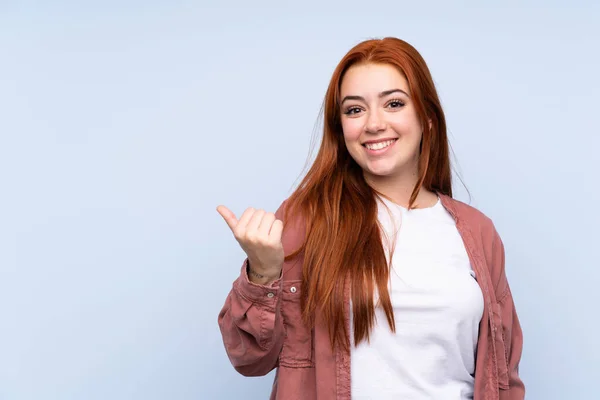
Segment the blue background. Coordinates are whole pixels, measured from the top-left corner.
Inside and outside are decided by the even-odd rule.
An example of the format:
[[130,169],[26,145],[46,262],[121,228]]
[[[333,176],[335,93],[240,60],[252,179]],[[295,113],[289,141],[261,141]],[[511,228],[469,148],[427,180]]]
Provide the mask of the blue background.
[[481,2],[276,2],[112,1],[96,2],[54,1],[0,1],[0,400],[266,399],[273,378],[244,378],[234,371],[225,355],[216,318],[245,255],[214,208],[223,203],[239,214],[249,205],[274,211],[292,190],[310,157],[311,140],[319,140],[319,109],[331,74],[339,59],[355,44],[370,37],[397,36],[410,42],[422,53],[432,70],[446,113],[457,169],[471,195],[456,180],[455,194],[492,217],[506,245],[507,271],[525,334],[525,348],[520,369],[531,399],[589,399],[595,396],[600,375],[596,317],[599,300],[599,136],[598,122],[600,7],[592,2],[527,1]]

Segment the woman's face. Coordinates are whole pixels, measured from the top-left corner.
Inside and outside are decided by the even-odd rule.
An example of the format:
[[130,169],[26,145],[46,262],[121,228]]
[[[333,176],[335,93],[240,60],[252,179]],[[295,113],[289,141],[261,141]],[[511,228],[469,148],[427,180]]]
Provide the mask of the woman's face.
[[356,65],[348,69],[343,78],[341,85],[341,121],[345,143],[351,156],[362,167],[366,180],[373,180],[417,174],[422,132],[422,127],[411,98],[406,78],[393,65],[368,63]]

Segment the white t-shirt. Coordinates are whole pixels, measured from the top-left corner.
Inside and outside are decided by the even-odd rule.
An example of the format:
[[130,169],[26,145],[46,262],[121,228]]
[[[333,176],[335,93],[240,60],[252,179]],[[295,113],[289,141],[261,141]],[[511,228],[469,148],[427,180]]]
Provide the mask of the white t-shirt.
[[[371,334],[370,343],[363,342],[351,348],[351,377],[352,399],[453,400],[473,399],[475,356],[480,321],[483,313],[483,296],[473,271],[463,242],[453,218],[438,200],[435,206],[423,209],[409,210],[383,198],[379,202],[379,219],[386,233],[383,238],[386,253],[395,238],[395,243],[389,289],[395,318],[396,334],[392,333],[381,307],[376,308],[377,323]],[[391,216],[383,204],[390,208]]]

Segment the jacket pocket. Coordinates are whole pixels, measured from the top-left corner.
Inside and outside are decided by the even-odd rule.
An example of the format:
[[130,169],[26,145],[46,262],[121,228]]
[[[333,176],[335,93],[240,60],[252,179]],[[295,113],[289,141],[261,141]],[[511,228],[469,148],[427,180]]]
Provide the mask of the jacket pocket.
[[502,306],[501,302],[496,302],[494,306],[493,314],[495,329],[493,333],[493,339],[495,343],[495,350],[497,363],[498,383],[500,389],[509,389],[508,358],[508,349],[506,341],[506,334],[502,316]]
[[293,367],[313,367],[312,346],[312,330],[305,325],[302,320],[300,303],[301,295],[301,280],[283,281],[281,312],[283,320],[285,336],[279,362],[280,366]]

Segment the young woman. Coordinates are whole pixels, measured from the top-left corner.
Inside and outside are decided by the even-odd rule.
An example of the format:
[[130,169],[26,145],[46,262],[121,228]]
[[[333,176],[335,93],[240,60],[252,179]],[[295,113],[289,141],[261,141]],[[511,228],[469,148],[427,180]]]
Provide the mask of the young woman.
[[395,38],[364,41],[349,51],[335,70],[325,97],[323,139],[316,160],[299,186],[274,214],[250,208],[239,219],[224,206],[217,207],[247,256],[218,319],[227,353],[235,369],[245,376],[263,375],[277,368],[271,399],[421,399],[460,400],[523,399],[525,390],[517,371],[523,344],[522,333],[505,273],[503,244],[491,220],[479,211],[452,198],[451,173],[445,119],[427,63],[410,44]]

